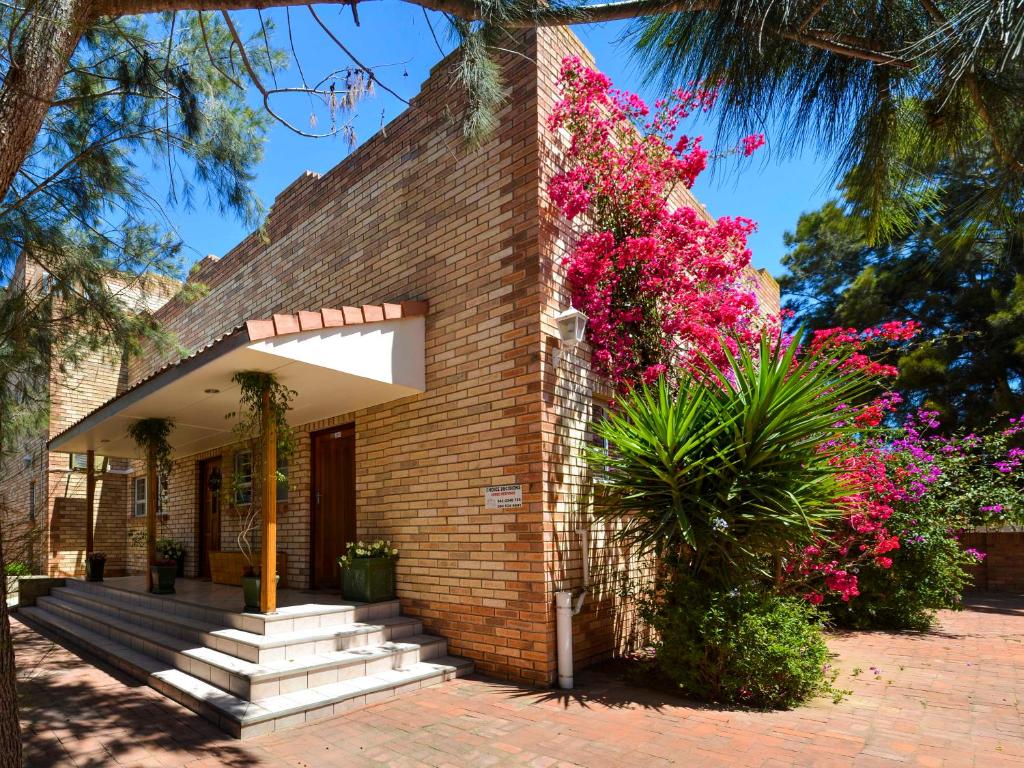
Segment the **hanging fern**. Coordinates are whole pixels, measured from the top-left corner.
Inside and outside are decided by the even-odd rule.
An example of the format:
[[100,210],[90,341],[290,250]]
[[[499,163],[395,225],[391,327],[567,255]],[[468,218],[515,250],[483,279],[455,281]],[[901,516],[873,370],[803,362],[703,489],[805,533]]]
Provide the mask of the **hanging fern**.
[[154,456],[157,479],[157,487],[162,505],[166,509],[166,499],[168,488],[168,481],[173,465],[171,454],[172,449],[167,439],[174,428],[174,423],[171,419],[157,418],[146,418],[133,423],[127,428],[127,434],[136,444],[146,452],[147,460],[150,455]]

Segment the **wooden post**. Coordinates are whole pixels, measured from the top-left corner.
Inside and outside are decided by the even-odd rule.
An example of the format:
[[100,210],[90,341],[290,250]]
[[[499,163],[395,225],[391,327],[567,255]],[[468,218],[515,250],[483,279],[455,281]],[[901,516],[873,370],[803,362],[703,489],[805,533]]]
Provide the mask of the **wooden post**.
[[146,511],[147,551],[147,563],[146,574],[147,591],[151,591],[153,586],[152,577],[152,568],[156,558],[156,520],[159,491],[158,483],[156,451],[154,447],[150,446],[147,455],[147,504]]
[[277,598],[276,589],[276,540],[277,518],[276,502],[277,480],[276,420],[271,412],[270,395],[268,391],[263,394],[261,425],[261,433],[263,441],[262,477],[261,580],[260,609],[262,613],[276,613]]
[[95,492],[95,452],[90,449],[87,453],[86,490],[85,547],[87,556],[94,551],[94,514]]

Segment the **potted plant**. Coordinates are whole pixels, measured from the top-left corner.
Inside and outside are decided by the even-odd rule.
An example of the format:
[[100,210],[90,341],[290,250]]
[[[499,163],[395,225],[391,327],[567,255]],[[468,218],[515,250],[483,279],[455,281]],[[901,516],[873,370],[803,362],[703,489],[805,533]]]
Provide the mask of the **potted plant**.
[[160,538],[156,544],[156,550],[159,557],[165,560],[174,560],[176,563],[176,575],[179,577],[184,577],[184,567],[186,552],[183,545],[179,542],[170,538]]
[[151,592],[154,594],[175,594],[174,584],[177,571],[177,562],[173,559],[162,558],[156,559],[151,567],[152,575],[152,587]]
[[86,577],[89,582],[103,582],[105,564],[107,557],[104,552],[95,551],[86,554]]
[[395,564],[398,558],[398,550],[392,547],[390,541],[378,540],[370,543],[358,542],[348,544],[346,554],[339,557],[337,562],[341,568],[341,585],[342,595],[347,599],[362,602],[377,602],[395,599]]

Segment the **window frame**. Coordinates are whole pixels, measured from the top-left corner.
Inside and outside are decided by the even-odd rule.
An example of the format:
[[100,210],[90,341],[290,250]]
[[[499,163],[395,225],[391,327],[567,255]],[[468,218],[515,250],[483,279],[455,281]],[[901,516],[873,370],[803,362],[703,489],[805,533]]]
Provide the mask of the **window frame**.
[[[132,518],[143,518],[147,516],[148,512],[148,477],[145,475],[140,475],[132,478]],[[142,494],[140,499],[139,495],[139,487],[140,481],[142,486]],[[139,513],[140,505],[142,510],[141,514]]]
[[[232,460],[233,464],[233,475],[232,479],[233,493],[233,505],[237,507],[249,505],[252,500],[252,452],[249,448],[235,453]],[[290,477],[288,461],[279,459],[277,465],[277,472],[285,477],[277,479],[276,497],[277,503],[288,503],[290,488]],[[243,476],[240,471],[240,466],[244,466],[242,462],[242,457],[247,457],[248,474]],[[240,476],[249,478],[245,481],[239,481],[234,478]]]

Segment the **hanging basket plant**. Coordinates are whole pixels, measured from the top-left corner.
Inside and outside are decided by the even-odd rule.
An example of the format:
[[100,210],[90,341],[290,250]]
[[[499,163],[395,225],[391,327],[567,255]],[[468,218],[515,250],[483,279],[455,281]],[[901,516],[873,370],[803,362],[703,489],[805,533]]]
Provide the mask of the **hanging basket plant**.
[[[222,492],[239,521],[237,543],[252,573],[255,567],[253,541],[253,535],[259,524],[263,510],[264,461],[266,435],[263,428],[263,411],[265,401],[269,409],[269,418],[275,428],[277,461],[279,465],[290,461],[295,449],[295,435],[287,420],[287,414],[297,393],[279,382],[273,374],[259,371],[242,371],[234,374],[232,381],[240,386],[239,409],[226,414],[226,418],[237,420],[233,430],[243,450],[250,451],[251,458],[249,478],[244,480],[232,472],[231,481],[222,485]],[[243,481],[247,484],[249,503],[237,504]],[[276,483],[287,482],[287,478],[275,468]]]
[[161,505],[166,509],[166,496],[168,488],[168,481],[173,465],[171,454],[172,449],[167,439],[174,428],[174,423],[171,419],[159,418],[146,418],[133,423],[127,428],[127,434],[145,453],[147,457],[154,457]]

